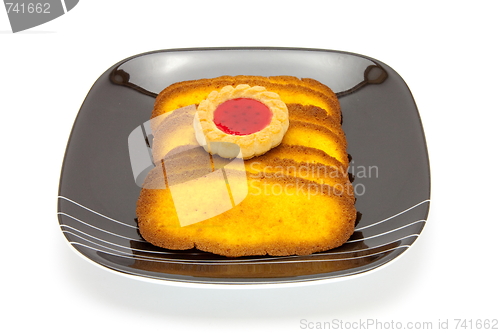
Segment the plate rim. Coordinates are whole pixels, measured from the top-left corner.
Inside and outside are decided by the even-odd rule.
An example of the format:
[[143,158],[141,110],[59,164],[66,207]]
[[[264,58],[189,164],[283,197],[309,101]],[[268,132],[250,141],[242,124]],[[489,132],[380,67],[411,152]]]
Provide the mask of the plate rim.
[[[123,272],[112,267],[107,266],[88,257],[72,244],[62,231],[62,233],[69,247],[81,257],[95,265],[101,268],[119,275],[124,275],[130,278],[149,282],[157,284],[163,284],[177,286],[198,287],[216,289],[243,289],[256,288],[258,289],[310,285],[323,284],[336,281],[342,281],[363,276],[383,268],[401,258],[416,242],[421,236],[427,222],[431,207],[431,175],[429,153],[421,117],[415,101],[412,95],[424,142],[425,155],[428,168],[427,180],[429,188],[427,198],[419,203],[428,202],[422,226],[420,227],[416,238],[400,253],[390,260],[381,263],[364,271],[350,273],[344,276],[328,276],[302,280],[259,282],[239,282],[233,283],[225,281],[219,282],[210,282],[198,280],[188,281],[180,281],[173,279],[152,277],[137,275],[132,272]],[[96,79],[94,83],[88,91],[83,103],[84,103],[97,82],[110,70],[119,66],[133,59],[152,54],[178,52],[221,51],[292,51],[317,52],[332,53],[349,55],[371,60],[377,63],[382,64],[397,73],[394,69],[386,64],[376,59],[356,53],[350,52],[319,48],[283,47],[260,46],[254,47],[250,46],[238,46],[236,47],[199,47],[181,48],[161,49],[144,52],[122,59],[107,69]],[[59,212],[62,182],[62,176],[59,180],[58,211],[58,219],[60,228],[62,223]],[[72,135],[68,139],[63,161],[65,162]],[[411,95],[411,92],[408,86],[402,77],[398,74],[399,77],[405,85]],[[64,169],[64,162],[61,168],[61,176]],[[398,250],[400,248],[393,248],[391,252]],[[81,106],[77,113],[77,117],[81,110]],[[77,119],[73,123],[73,128],[76,123]],[[165,275],[174,275],[165,273]]]

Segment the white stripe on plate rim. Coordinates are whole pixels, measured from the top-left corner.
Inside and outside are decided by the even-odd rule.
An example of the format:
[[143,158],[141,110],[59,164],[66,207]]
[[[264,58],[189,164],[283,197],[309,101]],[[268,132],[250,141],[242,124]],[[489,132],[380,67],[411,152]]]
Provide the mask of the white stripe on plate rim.
[[109,220],[128,227],[135,229],[137,229],[137,226],[132,226],[128,224],[117,220],[102,214],[83,205],[66,197],[62,196],[58,196],[58,198],[66,200],[89,211],[95,214],[105,218]]
[[[381,248],[395,242],[397,242],[410,237],[418,237],[418,234],[411,234],[376,246],[376,247],[347,251],[326,253],[327,252],[319,253],[315,253],[305,256],[300,256],[296,255],[285,257],[253,258],[231,259],[212,260],[188,259],[162,258],[154,258],[138,254],[132,254],[107,247],[85,238],[70,231],[63,230],[63,233],[71,234],[86,241],[111,251],[134,256],[126,258],[142,258],[157,262],[163,262],[184,263],[188,264],[193,263],[201,264],[206,263],[229,264],[237,264],[245,262],[262,262],[273,263],[279,260],[286,259],[285,262],[294,262],[288,258],[302,258],[324,256],[331,255],[352,254],[365,251],[369,251],[371,249]],[[176,254],[169,252],[160,252],[144,250],[138,250],[139,251],[144,253],[161,254]],[[122,248],[133,250],[132,248],[105,241],[103,242]],[[358,258],[361,257],[354,257],[350,258],[339,258],[337,259],[333,258],[329,260],[342,260]],[[84,234],[100,241],[100,239],[84,233],[76,229],[74,229]],[[70,241],[69,244],[78,244],[84,246],[83,244],[74,241]],[[393,250],[399,248],[398,246],[387,250]],[[402,245],[401,247],[408,247],[411,245]],[[94,248],[93,249],[97,251],[101,251]],[[192,255],[193,253],[186,253]],[[314,261],[319,261],[315,259]]]
[[[70,218],[87,226],[105,233],[115,236],[125,239],[129,240],[133,240],[139,242],[147,243],[145,240],[132,238],[122,235],[114,233],[104,229],[99,228],[95,226],[85,222],[71,215],[62,212],[58,212],[57,214],[66,216]],[[60,224],[61,228],[63,226],[69,226],[65,224]],[[83,232],[78,229],[74,228],[73,229],[77,230],[81,232]]]
[[[256,261],[242,261],[238,262],[226,261],[221,262],[217,261],[211,262],[206,262],[194,261],[190,262],[174,261],[162,260],[146,257],[126,256],[101,250],[88,245],[77,242],[71,241],[70,244],[74,246],[77,245],[99,252],[127,259],[133,260],[140,259],[146,261],[162,263],[187,264],[194,265],[210,265],[214,266],[219,265],[236,265],[265,264],[270,264],[270,262]],[[292,260],[272,261],[273,264],[280,264],[313,262],[330,262],[337,261],[356,260],[393,251],[398,249],[409,248],[411,245],[401,245],[397,247],[361,256],[345,258],[316,259],[306,260],[307,259]],[[130,254],[101,246],[107,249],[118,253]],[[284,257],[278,258],[283,259]],[[99,244],[95,244],[100,246]]]
[[[70,228],[83,234],[96,240],[118,247],[133,250],[139,251],[144,253],[161,254],[178,254],[178,253],[166,251],[156,251],[146,250],[125,246],[105,240],[95,236],[86,233],[78,229],[68,225],[60,224],[61,228],[64,227]],[[407,227],[417,223],[425,222],[425,220],[416,220],[418,221],[411,222],[406,225],[390,231],[364,238],[352,240],[347,241],[346,243],[353,243],[369,239],[377,238],[378,237]],[[349,253],[354,252],[352,253],[358,252],[358,250],[354,251],[341,252],[329,253],[316,253],[311,255],[327,255]],[[386,245],[393,242],[412,236],[418,236],[418,234],[411,234],[398,239],[392,240],[387,243],[381,245],[377,245],[377,247]],[[63,230],[63,233],[69,233],[93,243],[99,245],[74,233]],[[196,252],[185,252],[187,253],[182,253],[182,255],[200,255]],[[359,251],[362,251],[369,249],[369,248],[365,249],[359,249]],[[145,241],[140,241],[144,243],[149,244],[149,243]],[[130,240],[135,240],[128,238],[124,238]],[[298,257],[296,256],[289,256],[292,257]]]
[[258,285],[281,284],[289,284],[309,282],[320,281],[340,278],[364,273],[382,266],[386,262],[381,262],[374,266],[370,267],[362,266],[365,268],[353,272],[349,272],[341,274],[336,274],[332,276],[329,276],[295,279],[286,281],[280,280],[275,281],[271,280],[261,280],[263,281],[255,280],[250,282],[246,281],[233,281],[225,280],[221,281],[213,280],[207,281],[193,280],[174,278],[170,276],[169,277],[138,273],[124,270],[117,267],[106,266],[108,268],[124,274],[142,278],[148,278],[156,280],[180,283],[202,284],[223,285],[230,285],[234,286],[243,285]]
[[408,223],[400,227],[384,232],[374,235],[358,239],[349,240],[345,243],[352,243],[360,241],[374,238],[400,230],[407,227],[415,224],[424,222],[425,224],[426,220],[421,219],[423,220],[419,220]]
[[[387,221],[393,218],[403,214],[417,207],[426,202],[430,202],[430,199],[426,199],[419,203],[392,216],[371,224],[360,228],[355,228],[354,232],[363,230],[379,224]],[[99,213],[72,200],[68,198],[62,196],[58,196],[58,198],[64,199],[77,205],[89,211],[112,221],[128,227],[133,228],[137,230],[139,228],[136,226],[132,226],[123,222],[114,219]],[[72,218],[78,221],[86,224],[86,223],[70,215],[63,212],[58,212],[58,214],[62,214]],[[95,228],[100,230],[104,232],[112,233],[102,229],[95,227]],[[425,222],[427,220],[419,220]],[[86,225],[91,226],[90,223]],[[137,240],[140,241],[142,240]]]
[[[76,228],[64,224],[60,224],[61,227],[65,226],[98,240],[118,247],[122,247],[133,250],[150,253],[177,254],[172,252],[162,252],[150,251],[132,248],[113,243],[88,234]],[[147,241],[139,239],[134,239],[121,235],[96,227],[66,213],[58,212],[58,214],[66,216],[88,226],[103,232],[129,240],[133,240],[139,242],[148,243]],[[102,217],[125,226],[133,228],[137,230],[138,228],[119,221],[99,213],[72,200],[62,196],[57,197],[68,201]],[[426,220],[418,220],[409,223],[396,229],[360,239],[347,241],[346,243],[352,243],[378,237],[404,228],[417,223],[426,222]],[[389,220],[406,212],[426,202],[430,202],[430,200],[425,200],[399,213],[375,223],[355,230],[356,231],[362,230]],[[330,255],[333,253],[318,253],[313,255]],[[187,252],[182,255],[189,254],[194,255],[199,253],[193,253]],[[415,235],[408,235],[403,238],[406,238]],[[86,241],[99,245],[88,240]],[[73,233],[72,233],[74,236],[79,236]],[[296,257],[295,255],[290,257]],[[393,242],[398,240],[393,240]],[[268,259],[261,259],[264,260]]]
[[426,199],[419,203],[394,215],[379,221],[366,226],[360,228],[356,228],[355,231],[358,231],[374,226],[387,221],[398,216],[403,214],[419,206],[424,203],[429,202],[430,202],[430,199]]

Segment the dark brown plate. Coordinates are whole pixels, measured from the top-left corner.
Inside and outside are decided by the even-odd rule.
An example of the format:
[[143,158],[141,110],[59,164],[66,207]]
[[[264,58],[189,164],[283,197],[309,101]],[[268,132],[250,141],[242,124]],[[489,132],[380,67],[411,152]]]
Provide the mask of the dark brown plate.
[[[58,203],[58,215],[61,228],[69,243],[83,256],[104,267],[131,276],[161,281],[211,285],[270,285],[329,280],[358,275],[390,262],[406,251],[419,236],[426,222],[430,201],[430,171],[425,139],[418,111],[410,91],[400,76],[385,64],[365,56],[329,50],[278,48],[216,48],[155,51],[131,57],[113,66],[99,77],[89,92],[78,114],[68,144],[61,175]],[[228,258],[197,251],[171,251],[155,247],[144,241],[138,233],[135,210],[140,187],[130,159],[128,138],[132,131],[149,120],[156,94],[172,83],[194,79],[216,77],[221,75],[285,75],[313,78],[327,85],[338,94],[343,114],[343,126],[349,145],[348,150],[352,158],[350,168],[357,197],[356,208],[361,214],[355,233],[345,245],[333,250],[308,256]]]

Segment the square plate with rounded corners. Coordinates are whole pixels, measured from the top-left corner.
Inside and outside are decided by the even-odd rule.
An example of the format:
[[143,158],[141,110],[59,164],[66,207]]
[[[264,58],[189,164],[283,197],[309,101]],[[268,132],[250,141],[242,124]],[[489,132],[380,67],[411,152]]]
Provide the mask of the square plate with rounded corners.
[[[406,84],[394,70],[377,60],[361,55],[329,50],[286,48],[210,48],[155,51],[134,56],[117,63],[99,77],[89,92],[77,116],[68,144],[61,174],[58,202],[58,216],[61,229],[70,244],[80,254],[103,267],[135,277],[158,281],[209,286],[260,286],[297,284],[309,281],[325,281],[358,275],[390,262],[406,251],[419,236],[426,222],[430,201],[430,170],[424,134],[416,105]],[[353,235],[345,245],[332,250],[307,256],[227,258],[195,250],[171,251],[152,246],[140,237],[135,219],[136,202],[141,188],[137,185],[130,159],[128,138],[133,131],[149,120],[156,95],[168,85],[180,81],[216,77],[223,75],[259,75],[264,76],[285,75],[315,79],[330,87],[339,97],[343,114],[343,126],[348,142],[348,151],[352,158],[349,170],[354,178],[353,183],[357,199],[356,206],[360,217]]]

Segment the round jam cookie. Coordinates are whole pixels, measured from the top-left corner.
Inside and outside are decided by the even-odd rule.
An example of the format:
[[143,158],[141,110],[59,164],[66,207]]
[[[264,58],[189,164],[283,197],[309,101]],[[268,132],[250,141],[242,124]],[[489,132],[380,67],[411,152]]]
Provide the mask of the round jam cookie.
[[289,126],[288,111],[286,104],[280,99],[279,95],[260,86],[251,86],[244,84],[234,86],[225,86],[219,91],[213,91],[198,106],[194,124],[197,141],[210,153],[226,158],[232,158],[237,156],[239,150],[244,160],[261,155],[280,144]]

